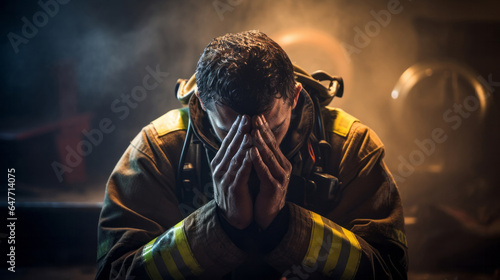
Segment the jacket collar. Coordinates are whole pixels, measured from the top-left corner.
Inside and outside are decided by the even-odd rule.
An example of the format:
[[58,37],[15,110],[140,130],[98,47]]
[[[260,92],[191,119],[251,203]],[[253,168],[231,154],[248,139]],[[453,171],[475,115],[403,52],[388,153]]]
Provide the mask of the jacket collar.
[[[295,108],[292,112],[292,117],[288,131],[280,146],[281,149],[288,159],[291,159],[308,140],[314,125],[314,108],[313,103],[308,93],[304,90],[302,90]],[[211,126],[206,112],[201,107],[199,100],[194,93],[189,102],[190,121],[196,136],[203,142],[205,147],[210,149],[214,152],[217,152],[221,144]]]

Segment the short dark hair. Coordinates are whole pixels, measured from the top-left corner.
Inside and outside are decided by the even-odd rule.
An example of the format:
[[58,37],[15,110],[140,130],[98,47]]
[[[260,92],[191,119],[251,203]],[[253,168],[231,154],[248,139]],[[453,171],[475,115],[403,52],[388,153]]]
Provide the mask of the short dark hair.
[[289,105],[293,104],[295,79],[292,64],[288,56],[282,48],[265,34],[258,31],[247,31],[239,33],[228,34],[213,39],[204,50],[197,64],[196,78],[200,99],[206,108],[213,109],[214,101],[230,107],[238,113],[251,115],[258,114],[268,111],[274,103],[274,99],[284,98]]

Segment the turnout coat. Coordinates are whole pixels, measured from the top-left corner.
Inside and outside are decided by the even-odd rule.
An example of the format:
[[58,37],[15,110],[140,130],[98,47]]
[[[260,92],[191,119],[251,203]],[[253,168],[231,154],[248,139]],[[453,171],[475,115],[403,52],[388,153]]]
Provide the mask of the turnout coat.
[[403,212],[398,189],[392,176],[384,162],[384,145],[372,130],[342,110],[328,107],[321,108],[327,141],[332,147],[330,154],[321,156],[327,163],[323,171],[339,179],[335,189],[328,189],[323,193],[311,191],[303,183],[318,159],[317,138],[312,131],[315,119],[314,107],[308,92],[302,91],[297,105],[293,112],[289,130],[280,147],[293,166],[293,176],[289,186],[289,193],[299,193],[299,201],[291,199],[269,228],[264,231],[259,229],[239,231],[233,228],[220,218],[215,203],[203,185],[196,191],[205,197],[196,204],[197,210],[188,215],[187,204],[180,200],[176,183],[177,170],[189,120],[209,159],[214,156],[220,145],[196,96],[192,97],[187,108],[170,111],[147,126],[135,137],[115,167],[108,181],[98,229],[98,279],[182,279],[186,278],[221,279],[278,279],[283,276],[292,279],[407,279],[407,250]]

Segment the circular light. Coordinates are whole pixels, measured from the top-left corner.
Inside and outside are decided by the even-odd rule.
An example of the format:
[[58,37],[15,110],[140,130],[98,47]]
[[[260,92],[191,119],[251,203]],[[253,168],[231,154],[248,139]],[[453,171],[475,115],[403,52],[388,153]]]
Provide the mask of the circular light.
[[399,95],[399,92],[397,90],[393,90],[391,94],[391,96],[393,99],[397,99]]

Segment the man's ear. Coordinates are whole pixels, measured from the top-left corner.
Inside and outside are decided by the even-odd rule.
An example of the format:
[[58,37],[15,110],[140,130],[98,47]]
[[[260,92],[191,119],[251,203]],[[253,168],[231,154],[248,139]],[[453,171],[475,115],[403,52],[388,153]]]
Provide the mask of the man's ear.
[[199,96],[199,92],[197,88],[196,87],[195,93],[203,110],[206,111],[206,109],[204,105]]
[[295,85],[295,92],[293,104],[292,109],[294,109],[295,108],[297,104],[298,98],[302,89],[303,88],[301,83],[297,82]]

